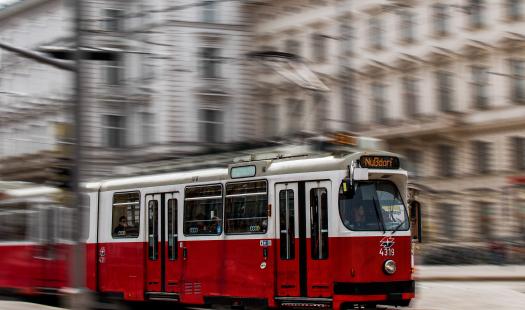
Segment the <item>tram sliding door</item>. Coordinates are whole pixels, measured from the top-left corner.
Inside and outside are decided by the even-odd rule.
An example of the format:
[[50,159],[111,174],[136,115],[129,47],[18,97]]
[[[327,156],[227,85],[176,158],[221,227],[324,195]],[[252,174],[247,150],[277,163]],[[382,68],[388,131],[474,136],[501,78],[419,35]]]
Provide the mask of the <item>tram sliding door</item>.
[[178,254],[177,250],[178,234],[178,193],[162,193],[156,194],[146,195],[147,229],[147,241],[148,247],[146,261],[147,270],[146,273],[146,292],[154,292],[178,293],[180,274],[177,264]]
[[331,181],[317,181],[313,182],[306,182],[305,187],[306,223],[307,247],[306,255],[307,267],[307,297],[326,297],[331,296],[331,272],[329,260],[329,225],[328,210],[331,203],[331,198],[330,194],[331,186]]
[[328,209],[331,202],[330,194],[331,186],[330,181],[311,181],[307,182],[285,183],[276,184],[275,190],[277,219],[276,225],[278,242],[276,258],[277,262],[276,295],[282,297],[325,297],[331,295],[330,272],[328,258],[329,241],[328,236]]
[[277,221],[276,225],[278,240],[276,258],[277,262],[276,267],[277,274],[276,293],[277,296],[300,296],[299,243],[298,204],[299,204],[298,195],[298,183],[286,183],[282,184],[277,184],[275,189]]

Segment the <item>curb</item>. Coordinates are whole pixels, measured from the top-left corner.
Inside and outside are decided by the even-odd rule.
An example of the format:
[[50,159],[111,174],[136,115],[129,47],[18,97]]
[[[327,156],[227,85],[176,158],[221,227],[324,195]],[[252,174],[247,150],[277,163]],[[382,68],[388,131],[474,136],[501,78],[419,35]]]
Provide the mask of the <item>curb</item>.
[[525,281],[525,276],[438,276],[418,277],[414,277],[416,282],[420,281],[421,282],[470,282],[484,281],[505,282],[518,282]]

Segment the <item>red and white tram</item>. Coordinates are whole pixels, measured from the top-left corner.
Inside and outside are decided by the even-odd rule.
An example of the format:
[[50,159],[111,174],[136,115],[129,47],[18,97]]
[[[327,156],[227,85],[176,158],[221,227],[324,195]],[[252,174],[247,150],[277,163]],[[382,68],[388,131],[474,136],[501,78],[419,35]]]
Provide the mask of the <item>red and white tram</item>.
[[407,172],[401,168],[399,159],[395,154],[383,152],[364,152],[348,150],[336,153],[286,157],[278,156],[239,162],[224,168],[191,171],[109,180],[87,186],[90,203],[90,229],[87,243],[88,263],[88,287],[95,291],[133,301],[166,299],[188,304],[197,304],[257,307],[319,307],[339,309],[356,305],[407,305],[414,296],[413,265],[410,226],[406,205],[407,189]]
[[0,182],[0,259],[2,263],[0,269],[0,291],[28,294],[41,294],[56,293],[69,284],[69,259],[71,252],[71,234],[72,210],[61,206],[56,203],[56,196],[60,191],[56,188],[20,182]]
[[[328,308],[339,309],[361,305],[407,305],[414,297],[412,242],[407,204],[407,171],[401,168],[397,154],[349,148],[333,152],[282,155],[261,154],[222,168],[188,171],[115,179],[83,185],[89,205],[89,221],[86,245],[86,273],[87,287],[100,295],[120,298],[126,301],[166,300],[195,305],[262,307]],[[66,233],[70,211],[53,203],[50,197],[55,191],[52,187],[6,191],[0,205],[0,230],[5,228],[6,223],[25,223],[24,234],[5,231],[0,236],[18,240],[0,240],[0,288],[60,290],[68,285],[67,261],[70,256]],[[24,219],[16,222],[14,217],[24,213]]]

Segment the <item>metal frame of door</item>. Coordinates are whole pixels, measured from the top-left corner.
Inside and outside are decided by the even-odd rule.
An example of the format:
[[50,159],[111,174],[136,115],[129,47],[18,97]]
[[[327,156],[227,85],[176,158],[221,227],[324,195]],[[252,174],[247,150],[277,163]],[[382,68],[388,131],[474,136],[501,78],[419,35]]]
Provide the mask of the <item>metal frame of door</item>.
[[[313,267],[325,269],[329,267],[326,258],[312,258],[311,255],[312,239],[311,241],[312,217],[312,208],[310,200],[310,190],[318,188],[326,188],[326,207],[325,217],[326,223],[328,223],[328,210],[331,203],[330,192],[331,194],[331,182],[326,180],[321,181],[305,181],[282,183],[275,184],[275,203],[277,216],[276,219],[276,236],[279,240],[279,244],[282,244],[281,236],[289,232],[289,218],[286,221],[286,227],[281,227],[281,215],[284,214],[289,217],[291,207],[289,204],[289,195],[280,198],[281,191],[289,190],[293,190],[294,245],[294,256],[290,257],[289,252],[284,255],[280,252],[285,249],[288,251],[290,245],[276,247],[276,266],[277,270],[276,283],[276,296],[304,297],[316,297],[321,293],[314,288],[329,288],[328,283],[317,283],[320,281],[313,278],[308,271]],[[319,232],[328,234],[328,227],[324,228],[319,226]],[[282,205],[281,198],[287,200],[286,204]],[[317,220],[322,221],[322,217],[317,216]],[[328,244],[320,244],[327,248]],[[289,242],[288,237],[285,242]]]
[[180,198],[178,192],[147,194],[145,199],[146,213],[146,234],[147,240],[146,263],[146,292],[155,292],[178,293],[179,289],[178,285],[180,276],[179,275],[177,262],[178,258],[178,229],[179,207]]

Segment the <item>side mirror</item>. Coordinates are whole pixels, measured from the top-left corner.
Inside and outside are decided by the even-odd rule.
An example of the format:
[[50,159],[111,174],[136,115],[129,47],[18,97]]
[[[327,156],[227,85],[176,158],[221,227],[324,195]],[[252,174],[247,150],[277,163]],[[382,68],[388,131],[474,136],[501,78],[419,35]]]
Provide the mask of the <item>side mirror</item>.
[[421,243],[423,239],[422,236],[422,226],[421,207],[420,203],[416,201],[412,201],[410,204],[410,218],[411,222],[412,240]]

